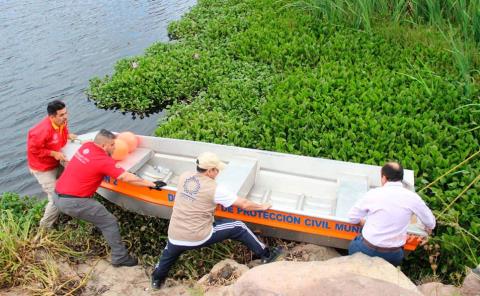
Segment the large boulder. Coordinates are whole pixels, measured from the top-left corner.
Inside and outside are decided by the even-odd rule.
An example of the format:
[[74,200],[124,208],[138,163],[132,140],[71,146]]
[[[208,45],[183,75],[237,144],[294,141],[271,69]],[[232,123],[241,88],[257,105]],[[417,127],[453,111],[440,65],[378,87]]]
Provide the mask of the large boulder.
[[342,256],[333,248],[327,247],[310,244],[299,244],[287,252],[286,259],[293,261],[323,261]]
[[209,290],[213,287],[221,286],[225,286],[229,285],[233,283],[242,275],[250,269],[246,265],[240,264],[233,260],[229,259],[225,259],[216,264],[209,273],[202,277],[198,282],[199,285],[204,287],[205,291]]
[[[470,271],[464,280],[461,290],[461,295],[466,296],[479,296],[480,294],[480,274],[475,273],[471,271]],[[477,269],[479,268],[478,266]]]
[[148,289],[150,288],[150,280],[144,269],[140,266],[130,267],[123,267],[115,268],[107,260],[100,260],[97,262],[89,262],[78,266],[78,272],[89,275],[89,280],[82,295],[90,296],[97,295],[109,296],[110,295],[149,295]]
[[359,253],[352,256],[340,257],[325,261],[297,262],[277,262],[256,267],[247,272],[237,280],[235,284],[231,286],[230,291],[231,295],[337,295],[421,295],[414,284],[399,270],[389,263],[379,257],[370,257]]
[[202,294],[202,289],[195,286],[195,282],[188,283],[186,282],[178,282],[168,279],[163,287],[157,291],[152,291],[150,286],[151,280],[148,272],[140,265],[133,267],[121,267],[115,268],[107,260],[100,260],[97,262],[90,261],[84,264],[78,265],[77,270],[78,273],[89,275],[89,280],[81,296],[96,296],[100,295],[105,296],[127,295],[144,296],[154,295],[158,296],[183,295],[187,296],[195,293]]
[[456,296],[460,295],[460,293],[459,288],[456,287],[452,285],[445,285],[441,283],[437,282],[429,282],[431,283],[426,283],[419,286],[418,285],[418,290],[425,296]]
[[5,296],[28,296],[32,295],[32,292],[22,287],[17,287],[19,286],[11,288],[0,289],[0,295]]
[[205,291],[203,295],[208,296],[234,296],[231,286],[220,286],[218,287],[212,287]]

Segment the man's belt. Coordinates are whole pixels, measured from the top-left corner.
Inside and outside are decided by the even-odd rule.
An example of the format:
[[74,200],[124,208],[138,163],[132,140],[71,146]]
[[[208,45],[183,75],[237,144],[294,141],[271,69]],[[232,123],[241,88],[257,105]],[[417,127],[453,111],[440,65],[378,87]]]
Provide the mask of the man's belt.
[[55,192],[58,197],[63,198],[91,198],[91,196],[87,196],[83,197],[71,195],[63,194],[61,194],[57,192]]
[[374,245],[367,240],[362,236],[361,237],[361,238],[363,242],[366,246],[379,252],[395,252],[400,250],[404,247],[403,246],[395,247],[379,247]]

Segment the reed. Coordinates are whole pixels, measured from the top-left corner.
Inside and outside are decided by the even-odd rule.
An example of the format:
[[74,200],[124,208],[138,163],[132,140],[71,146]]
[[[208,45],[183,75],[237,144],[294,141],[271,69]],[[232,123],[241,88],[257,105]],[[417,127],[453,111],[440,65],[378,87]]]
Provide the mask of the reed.
[[407,0],[398,0],[396,3],[391,6],[392,8],[390,19],[392,22],[396,23],[400,23],[400,21],[404,19],[407,11]]
[[293,6],[312,11],[322,20],[327,20],[332,23],[339,25],[348,26],[358,30],[363,30],[370,33],[374,27],[391,26],[395,24],[401,24],[415,27],[422,26],[428,26],[433,28],[443,35],[450,46],[448,50],[452,53],[452,58],[459,72],[460,80],[463,85],[464,93],[467,97],[472,95],[472,80],[471,73],[479,64],[474,62],[475,52],[480,52],[480,1],[470,0],[362,0],[308,0],[293,2]]
[[308,9],[316,10],[317,15],[323,19],[342,24],[347,24],[358,29],[369,29],[371,24],[376,21],[388,19],[396,23],[408,23],[416,25],[431,25],[435,27],[441,27],[449,23],[462,33],[464,40],[476,43],[480,43],[480,1],[458,0],[380,0],[376,1],[370,0],[305,0],[303,1],[296,1],[286,5],[301,7]]

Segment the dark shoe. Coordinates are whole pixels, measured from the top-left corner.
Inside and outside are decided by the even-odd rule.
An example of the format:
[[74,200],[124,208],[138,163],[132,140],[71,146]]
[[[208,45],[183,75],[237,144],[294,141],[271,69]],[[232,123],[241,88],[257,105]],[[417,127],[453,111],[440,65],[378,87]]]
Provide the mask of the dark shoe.
[[151,285],[152,289],[156,290],[160,289],[163,285],[165,281],[165,279],[161,280],[157,280],[153,278],[152,277]]
[[124,261],[117,263],[113,263],[111,264],[115,267],[119,267],[124,266],[129,267],[136,266],[138,263],[138,259],[129,255],[128,256]]
[[284,252],[283,248],[279,247],[274,247],[276,248],[270,248],[268,256],[262,256],[261,260],[261,264],[264,264],[274,262],[278,260],[284,253]]

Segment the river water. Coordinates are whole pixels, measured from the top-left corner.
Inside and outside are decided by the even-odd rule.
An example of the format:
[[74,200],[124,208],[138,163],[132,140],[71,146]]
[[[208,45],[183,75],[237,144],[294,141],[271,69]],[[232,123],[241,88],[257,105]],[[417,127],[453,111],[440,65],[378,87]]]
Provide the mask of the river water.
[[131,115],[123,115],[118,112],[98,110],[93,103],[88,101],[84,93],[90,78],[112,73],[116,61],[124,57],[142,54],[145,48],[157,41],[168,41],[167,30],[168,23],[179,18],[196,2],[192,0],[167,0],[161,1],[135,0],[87,0],[83,1],[61,0],[40,1],[32,0],[0,0],[0,192],[12,191],[27,195],[41,195],[41,188],[28,171],[26,160],[26,137],[28,129],[34,125],[46,115],[46,105],[50,100],[60,99],[66,102],[69,113],[69,125],[71,132],[79,134],[104,128],[116,131],[129,130],[139,134],[153,134],[160,113],[145,119],[132,119]]

